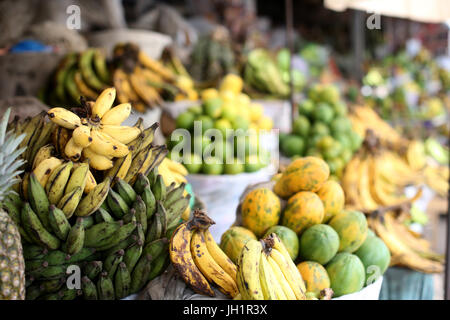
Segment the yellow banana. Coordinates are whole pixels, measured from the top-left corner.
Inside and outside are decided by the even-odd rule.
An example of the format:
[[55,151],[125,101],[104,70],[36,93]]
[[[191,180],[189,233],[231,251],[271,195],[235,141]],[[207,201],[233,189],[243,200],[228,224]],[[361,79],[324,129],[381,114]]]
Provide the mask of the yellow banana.
[[131,104],[129,103],[122,103],[112,108],[106,112],[103,116],[101,120],[102,125],[111,125],[118,126],[124,121],[128,118],[131,112]]
[[30,173],[26,171],[20,183],[20,194],[24,199],[29,200],[28,195],[28,188],[30,177]]
[[64,150],[67,143],[71,137],[70,136],[70,131],[67,129],[63,127],[59,126],[57,126],[55,130],[53,132],[51,137],[52,139],[53,145],[55,146],[55,150],[57,154],[64,154]]
[[39,164],[44,160],[49,158],[52,157],[55,151],[55,147],[51,144],[47,144],[40,148],[35,156],[33,161],[32,170],[34,170],[38,164]]
[[113,167],[110,169],[105,173],[105,177],[109,177],[113,182],[115,177],[117,177],[123,180],[126,176],[128,172],[132,162],[132,153],[130,152],[127,156],[115,160],[114,163]]
[[139,128],[135,127],[124,126],[114,125],[103,125],[100,130],[103,134],[104,133],[108,135],[114,139],[124,144],[128,144],[134,140],[140,135],[141,131]]
[[[304,298],[305,298],[306,288],[305,284],[299,271],[295,264],[292,260],[290,255],[288,251],[279,237],[274,233],[275,234],[271,234],[271,238],[273,239],[273,249],[277,250],[284,257],[287,264],[286,266],[290,271],[293,278],[294,283],[298,286],[301,292],[300,296]],[[294,292],[299,292],[296,290],[294,290]]]
[[[129,81],[127,74],[121,69],[119,68],[114,71],[113,79],[114,85],[117,89],[117,93],[118,99],[120,103],[131,103],[134,108],[135,108],[136,103],[140,100],[137,94],[132,87]],[[137,111],[143,112],[141,109]],[[145,106],[144,109],[145,112]]]
[[264,300],[281,300],[282,297],[279,297],[279,294],[277,294],[276,289],[274,285],[276,283],[276,279],[274,279],[274,276],[266,257],[265,253],[262,253],[260,259],[260,271],[259,275],[262,291],[264,296]]
[[269,255],[268,254],[267,259],[268,261],[273,273],[274,273],[275,277],[280,285],[285,295],[287,300],[297,300],[296,296],[293,290],[284,276],[278,265],[273,258]]
[[163,64],[149,57],[146,53],[141,50],[139,50],[138,59],[139,63],[141,64],[145,67],[150,69],[156,73],[164,79],[170,81],[174,81],[176,76],[172,73],[170,69],[166,68]]
[[97,170],[105,170],[109,169],[113,167],[113,163],[111,159],[111,158],[105,156],[97,153],[96,150],[91,149],[92,145],[87,148],[83,148],[83,156],[85,159],[89,159],[89,165],[93,168]]
[[42,186],[43,187],[45,187],[50,176],[54,169],[61,165],[63,161],[59,159],[54,157],[50,157],[50,158],[44,160],[40,163],[37,166],[33,171],[35,173],[36,177]]
[[65,187],[64,193],[68,193],[72,191],[76,188],[79,187],[84,191],[86,186],[87,178],[88,180],[89,165],[86,163],[81,163],[75,168],[74,168],[72,173]]
[[[299,273],[298,269],[292,270],[290,266],[283,255],[279,251],[274,248],[273,247],[270,253],[270,257],[277,263],[285,278],[294,293],[297,300],[303,300],[306,298],[305,294],[306,290],[304,291],[302,290],[298,281],[298,277],[294,277],[294,273]],[[301,275],[300,278],[301,280]]]
[[126,156],[129,152],[128,147],[124,144],[97,130],[91,130],[92,143],[88,148],[96,153],[104,156],[112,158],[112,157],[116,157],[120,158]]
[[186,222],[177,227],[173,234],[170,243],[170,258],[174,267],[186,283],[190,285],[193,290],[198,293],[210,296],[215,296],[215,294],[207,280],[200,270],[199,270],[194,261],[190,250],[191,246],[192,226],[190,222]]
[[370,193],[369,170],[368,166],[367,159],[362,159],[359,168],[359,175],[358,184],[359,188],[358,189],[360,197],[360,201],[363,207],[360,209],[371,210],[375,210],[379,206],[376,202],[372,197]]
[[90,170],[88,172],[88,177],[86,181],[86,185],[84,191],[84,193],[88,194],[89,193],[97,186],[97,182],[96,182],[95,178]]
[[194,261],[197,266],[204,276],[211,282],[217,285],[220,291],[228,296],[232,298],[236,296],[239,292],[237,286],[235,282],[219,265],[210,254],[207,248],[204,236],[200,230],[193,231],[191,242],[191,253]]
[[243,283],[242,286],[247,288],[247,293],[250,299],[255,300],[264,300],[263,294],[259,277],[259,265],[260,257],[262,253],[262,246],[260,242],[255,240],[249,240],[244,246],[241,252],[241,275]]
[[62,210],[67,218],[70,218],[76,210],[79,203],[83,194],[83,190],[79,187],[77,187],[77,188],[68,193],[65,194],[60,200],[57,205],[58,208]]
[[136,73],[131,73],[129,77],[130,82],[134,90],[141,99],[143,101],[150,107],[154,107],[155,105],[160,103],[160,98],[158,93],[156,89],[147,84],[145,79],[140,74]]
[[371,224],[374,229],[376,233],[385,243],[391,252],[393,259],[391,260],[397,260],[399,264],[406,266],[412,269],[420,272],[429,273],[439,273],[443,271],[443,265],[440,263],[435,261],[431,261],[420,256],[411,249],[404,243],[394,234],[388,231],[378,218],[376,218],[371,220]]
[[237,273],[236,278],[237,282],[237,286],[239,290],[241,296],[241,300],[251,300],[251,299],[248,294],[241,275],[242,273],[242,271],[239,266],[241,265],[241,261],[240,257],[238,258]]
[[79,146],[83,148],[87,147],[91,144],[92,140],[91,135],[91,130],[88,126],[84,125],[81,125],[74,130],[72,134],[72,137],[75,143]]
[[107,111],[110,110],[114,102],[116,95],[116,89],[113,87],[103,90],[96,100],[92,108],[92,119],[96,119],[97,118],[100,120]]
[[72,112],[68,110],[63,108],[57,107],[58,108],[54,108],[50,109],[47,113],[51,121],[64,128],[73,130],[74,129],[79,126],[81,126],[81,119],[77,115]]
[[210,233],[209,229],[203,231],[206,244],[209,253],[212,257],[223,270],[236,282],[236,274],[237,270],[235,265],[222,250],[217,244]]
[[45,188],[49,202],[56,205],[63,196],[65,187],[69,178],[73,163],[70,161],[62,164],[55,169],[50,176],[46,185]]
[[70,138],[65,147],[64,150],[65,155],[73,161],[75,162],[79,160],[81,157],[83,149],[84,148],[75,143],[73,136],[72,138]]
[[74,81],[77,87],[79,92],[84,96],[89,99],[94,100],[97,98],[98,94],[93,90],[85,83],[83,79],[80,71],[76,71],[74,74]]
[[176,172],[183,176],[187,176],[188,175],[188,171],[187,170],[184,166],[183,164],[179,163],[168,158],[165,158],[162,164],[160,165],[166,164],[169,169],[174,172]]
[[104,181],[94,187],[80,202],[75,211],[75,215],[83,217],[88,216],[95,212],[102,204],[105,200],[108,194],[110,187],[110,179],[105,179]]

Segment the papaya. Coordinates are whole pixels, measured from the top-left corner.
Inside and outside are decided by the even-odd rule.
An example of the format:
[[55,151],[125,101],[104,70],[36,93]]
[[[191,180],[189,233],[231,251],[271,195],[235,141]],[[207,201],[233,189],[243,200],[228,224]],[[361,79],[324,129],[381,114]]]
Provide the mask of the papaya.
[[314,225],[322,222],[324,214],[324,206],[318,195],[312,192],[306,191],[302,191],[294,195],[288,200],[286,208],[283,214],[282,222],[281,224],[295,231],[299,235],[305,230]]
[[248,241],[252,239],[257,241],[257,238],[253,232],[243,227],[237,226],[232,226],[222,234],[221,238],[220,247],[231,260],[236,264],[237,264],[238,259],[242,249],[246,243]]
[[256,236],[261,237],[270,227],[278,224],[280,218],[281,210],[280,199],[270,190],[266,188],[258,188],[249,192],[246,196],[242,204],[242,222],[243,226],[251,230]]
[[299,250],[299,240],[297,234],[292,230],[284,226],[276,225],[278,226],[273,226],[269,228],[264,236],[264,238],[269,235],[269,234],[274,233],[279,237],[289,253],[290,256],[293,261],[297,258]]
[[367,236],[368,230],[368,225],[367,220],[365,216],[362,212],[356,211],[350,211],[344,210],[340,212],[340,213],[333,217],[329,223],[330,226],[338,233],[340,240],[339,252],[347,252],[351,253],[355,251],[362,245],[365,240]]
[[339,248],[339,237],[336,231],[328,225],[322,224],[317,224],[307,229],[300,237],[300,256],[302,260],[313,261],[323,265],[329,262],[336,254]]
[[322,201],[324,205],[324,218],[322,223],[326,223],[335,215],[342,211],[344,207],[345,199],[344,192],[342,188],[338,182],[331,180],[327,180],[329,181],[324,182],[320,188],[317,192],[317,194]]
[[326,270],[330,279],[330,283],[331,287],[334,292],[334,297],[338,297],[344,295],[360,291],[363,288],[365,280],[365,275],[364,266],[360,259],[356,255],[346,252],[340,252],[326,265]]
[[372,231],[369,227],[368,231],[367,238],[374,236],[376,236],[376,235],[373,230]]
[[283,198],[287,198],[301,191],[308,191],[315,192],[319,190],[321,186],[328,178],[330,174],[330,169],[325,161],[316,157],[309,156],[296,159],[290,164],[282,174],[282,176],[277,180],[273,190],[278,195]]
[[313,292],[317,299],[320,295],[320,291],[326,288],[330,288],[330,279],[326,270],[321,264],[311,261],[304,261],[297,265],[297,267],[305,283],[307,292]]
[[390,263],[390,259],[391,257],[390,252],[383,240],[378,237],[374,236],[368,236],[364,242],[354,254],[358,256],[362,262],[364,266],[366,274],[365,284],[367,285],[372,283],[376,281],[380,276],[384,274]]

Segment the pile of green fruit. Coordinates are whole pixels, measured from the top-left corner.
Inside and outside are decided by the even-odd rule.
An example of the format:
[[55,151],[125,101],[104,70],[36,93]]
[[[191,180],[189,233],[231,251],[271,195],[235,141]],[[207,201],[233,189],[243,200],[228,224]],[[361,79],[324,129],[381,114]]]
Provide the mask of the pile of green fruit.
[[[259,144],[259,136],[257,131],[263,127],[256,127],[252,130],[248,130],[258,123],[242,115],[238,115],[237,111],[225,107],[226,103],[219,97],[206,99],[200,106],[192,106],[178,116],[176,120],[176,128],[185,129],[190,132],[189,138],[177,137],[173,134],[168,138],[167,144],[170,151],[168,156],[173,160],[182,162],[190,174],[195,174],[199,173],[211,175],[227,174],[232,175],[247,172],[255,172],[268,165],[269,153]],[[195,126],[201,125],[201,131],[195,130]],[[251,107],[243,104],[240,109]],[[184,154],[185,150],[190,150],[188,154]],[[221,133],[220,138],[214,133]],[[217,129],[216,132],[209,129]]]
[[280,133],[280,148],[282,153],[289,157],[314,156],[319,157],[325,160],[329,166],[332,174],[338,177],[340,176],[347,162],[351,159],[354,152],[359,149],[363,139],[352,129],[352,125],[350,120],[347,116],[347,107],[345,103],[341,101],[338,88],[332,85],[324,85],[316,84],[308,91],[308,98],[298,105],[299,114],[293,124],[292,133],[288,134]]
[[[139,291],[151,280],[165,270],[169,262],[168,240],[175,229],[181,223],[181,216],[189,204],[190,196],[183,197],[184,183],[175,188],[174,184],[168,187],[164,184],[162,176],[157,173],[157,169],[153,169],[148,176],[139,173],[133,186],[118,178],[114,180],[115,184],[109,191],[100,208],[91,215],[67,217],[63,211],[50,203],[43,188],[32,172],[28,188],[29,202],[24,202],[18,195],[10,194],[6,200],[9,214],[19,227],[29,235],[30,241],[23,239],[23,254],[25,259],[26,289],[26,299],[61,300],[71,300],[79,297],[89,300],[105,300],[120,299]],[[71,274],[77,267],[81,270],[81,288],[74,290],[66,285]],[[102,203],[100,199],[93,197],[90,201]],[[41,216],[48,216],[48,220],[42,221]]]

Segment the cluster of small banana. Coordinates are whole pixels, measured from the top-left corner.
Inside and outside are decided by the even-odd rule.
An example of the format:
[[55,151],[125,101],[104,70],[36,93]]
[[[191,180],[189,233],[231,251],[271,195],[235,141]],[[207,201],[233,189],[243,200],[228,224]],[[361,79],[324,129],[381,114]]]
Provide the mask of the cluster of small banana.
[[135,44],[127,43],[117,45],[114,49],[114,58],[116,67],[113,74],[113,83],[118,92],[117,96],[120,103],[130,102],[135,110],[144,113],[147,109],[151,109],[161,105],[164,100],[173,100],[177,94],[184,92],[178,85],[177,80],[177,75],[170,69],[166,67],[160,62],[151,58]]
[[404,220],[410,217],[410,213],[403,211],[405,208],[399,207],[397,211],[391,210],[384,213],[372,214],[368,219],[369,225],[385,243],[391,252],[391,265],[397,265],[409,268],[420,272],[429,273],[441,273],[444,269],[443,265],[444,261],[443,256],[433,252],[430,248],[430,243],[413,232],[404,224]]
[[244,246],[238,261],[237,283],[239,288],[240,295],[234,299],[254,300],[306,300],[306,288],[301,275],[291,258],[287,250],[277,235],[273,233],[261,241],[253,240],[249,240]]
[[71,53],[64,57],[57,69],[54,76],[48,85],[43,100],[51,105],[64,107],[71,106],[75,106],[79,104],[80,95],[94,101],[101,91],[108,87],[111,83],[111,76],[104,52],[98,48],[90,48],[80,53]]
[[[50,202],[45,190],[32,173],[28,187],[29,202],[25,202],[18,196],[12,196],[7,209],[19,228],[22,238],[26,263],[27,287],[27,299],[73,299],[79,296],[85,299],[118,299],[139,291],[152,279],[159,275],[169,265],[168,239],[181,222],[181,215],[189,205],[190,196],[183,197],[185,184],[165,186],[161,175],[154,168],[148,176],[139,173],[133,186],[117,177],[113,188],[109,188],[109,178],[104,181],[108,186],[102,198],[86,200],[91,193],[81,201],[73,217]],[[68,289],[66,285],[70,265],[77,265],[82,271],[81,290]],[[84,201],[90,205],[95,205],[96,209],[88,214],[76,214]],[[99,188],[99,184],[92,192]]]
[[354,156],[346,166],[341,182],[346,195],[346,200],[347,206],[364,211],[369,211],[374,210],[381,206],[389,206],[411,201],[404,195],[404,187],[409,184],[419,184],[422,180],[421,173],[412,169],[404,159],[398,154],[385,148],[378,146],[371,148],[367,147],[367,138],[362,147]]
[[184,281],[197,293],[210,296],[215,296],[215,293],[210,284],[217,286],[218,290],[229,297],[234,298],[239,294],[236,278],[237,272],[236,265],[231,261],[214,240],[208,229],[213,222],[202,210],[195,210],[192,219],[181,224],[173,233],[170,243],[169,251],[172,264]]
[[69,139],[66,143],[64,149],[64,154],[73,161],[79,161],[82,157],[90,160],[91,167],[98,170],[106,170],[113,167],[113,158],[121,158],[126,157],[129,153],[129,147],[126,145],[136,139],[141,133],[141,129],[137,127],[121,126],[121,123],[129,117],[131,110],[131,105],[128,103],[124,103],[112,108],[116,95],[116,88],[108,88],[102,92],[95,102],[91,103],[87,103],[86,114],[81,118],[76,114],[66,109],[57,107],[50,109],[47,113],[51,121],[59,126],[69,130],[73,130]]
[[349,118],[352,123],[353,130],[357,132],[361,137],[365,137],[367,130],[371,130],[376,133],[379,138],[382,145],[392,147],[397,150],[406,147],[408,144],[408,140],[404,138],[393,128],[385,121],[371,108],[367,106],[355,106],[351,108],[351,113],[349,114]]

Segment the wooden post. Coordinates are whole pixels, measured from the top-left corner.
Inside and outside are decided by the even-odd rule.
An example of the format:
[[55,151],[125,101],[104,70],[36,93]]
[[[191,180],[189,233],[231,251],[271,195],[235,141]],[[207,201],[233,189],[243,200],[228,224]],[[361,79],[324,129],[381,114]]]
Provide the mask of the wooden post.
[[445,272],[444,291],[444,299],[446,300],[450,300],[450,268],[449,264],[450,260],[450,210],[448,207],[446,216],[447,222],[447,229],[446,246],[445,244],[446,249],[445,268]]
[[292,125],[298,113],[297,110],[294,99],[294,91],[293,74],[292,57],[294,53],[294,41],[293,18],[293,5],[292,0],[285,0],[285,6],[286,26],[286,30],[287,46],[289,49],[291,58],[289,62],[290,78],[289,84],[290,88],[290,93],[289,98],[291,106],[291,123]]
[[364,20],[364,13],[361,11],[355,10],[353,11],[352,26],[352,41],[354,56],[354,64],[353,75],[356,80],[360,83],[362,79],[363,74],[362,73],[362,63],[364,55],[365,37],[365,32],[366,24]]

